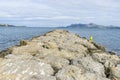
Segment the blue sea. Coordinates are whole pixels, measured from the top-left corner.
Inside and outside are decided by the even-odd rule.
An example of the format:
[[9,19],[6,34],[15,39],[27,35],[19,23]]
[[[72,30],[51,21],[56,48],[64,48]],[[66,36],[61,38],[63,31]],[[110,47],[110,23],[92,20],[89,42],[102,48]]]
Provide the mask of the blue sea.
[[18,45],[20,40],[26,39],[24,40],[29,40],[33,37],[36,36],[41,35],[49,31],[56,29],[64,29],[70,31],[70,32],[79,34],[82,37],[87,37],[85,38],[89,39],[89,36],[92,35],[93,37],[94,42],[101,44],[106,47],[107,50],[109,51],[113,51],[118,52],[116,53],[120,55],[120,29],[114,28],[113,29],[107,28],[51,28],[45,27],[47,28],[43,27],[45,28],[37,27],[18,27],[20,28],[14,27],[0,27],[0,50],[4,50],[11,46]]

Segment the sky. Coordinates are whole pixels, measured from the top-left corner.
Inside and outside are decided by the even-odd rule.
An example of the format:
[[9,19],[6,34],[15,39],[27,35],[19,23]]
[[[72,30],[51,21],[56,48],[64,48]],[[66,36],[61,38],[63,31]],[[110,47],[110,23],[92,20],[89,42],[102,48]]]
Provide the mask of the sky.
[[65,26],[76,23],[94,23],[102,25],[113,25],[120,26],[120,0],[0,0],[0,23],[5,24],[22,25],[33,27],[52,27],[61,26]]

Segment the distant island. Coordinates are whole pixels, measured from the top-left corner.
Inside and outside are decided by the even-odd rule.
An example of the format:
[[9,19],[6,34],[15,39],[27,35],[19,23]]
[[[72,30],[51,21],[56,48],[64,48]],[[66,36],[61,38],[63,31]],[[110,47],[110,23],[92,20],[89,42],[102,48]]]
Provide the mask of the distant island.
[[119,28],[120,30],[120,27],[118,26],[114,26],[112,25],[108,26],[100,25],[92,23],[86,24],[78,23],[80,24],[72,24],[68,26],[65,27],[70,28]]
[[0,27],[27,27],[25,26],[18,26],[7,24],[0,24]]

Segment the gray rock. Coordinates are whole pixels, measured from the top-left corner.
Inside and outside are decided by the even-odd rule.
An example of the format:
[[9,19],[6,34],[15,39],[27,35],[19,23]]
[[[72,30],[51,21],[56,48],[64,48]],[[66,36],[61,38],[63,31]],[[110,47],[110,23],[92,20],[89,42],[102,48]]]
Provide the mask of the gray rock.
[[48,56],[44,58],[45,62],[46,62],[52,66],[52,67],[56,69],[60,69],[68,65],[69,65],[69,61],[66,59],[59,57],[52,56]]
[[83,79],[80,80],[110,80],[110,79],[103,77],[100,76],[94,73],[87,72],[83,75]]
[[78,59],[74,60],[73,61],[73,65],[75,65],[79,67],[82,67],[86,70],[92,73],[98,74],[100,76],[105,77],[104,71],[105,73],[104,68],[104,66],[100,63],[94,60],[93,60],[91,56],[86,56],[88,57],[82,57]]
[[28,44],[28,41],[24,40],[21,40],[20,42],[20,46],[24,46]]
[[50,76],[40,76],[42,75],[37,76],[33,75],[34,76],[31,76],[25,79],[26,80],[56,80],[56,77]]
[[[119,80],[120,78],[119,79],[120,75],[118,78],[118,76],[120,73],[120,71],[118,65],[120,63],[120,59],[119,56],[115,55],[113,55],[105,53],[95,53],[91,56],[99,62],[102,63],[105,68],[105,71],[106,77],[111,78],[113,80]],[[116,68],[116,66],[117,66],[117,67]]]
[[102,50],[102,51],[106,51],[105,47],[99,44],[93,43],[96,48]]
[[103,64],[106,68],[110,67],[114,67],[115,66],[119,63],[120,63],[120,59],[119,56],[115,55],[108,54],[104,52],[105,53],[94,53],[92,56],[94,59]]
[[68,66],[58,71],[58,73],[56,75],[57,80],[81,80],[81,74],[83,73],[81,69],[78,67],[70,65],[71,66]]
[[34,75],[37,76],[37,75],[46,76],[50,76],[54,74],[54,71],[50,65],[45,63],[41,60],[39,60],[37,59],[24,57],[24,58],[23,60],[23,55],[22,58],[17,58],[19,59],[15,58],[11,59],[10,58],[1,60],[0,63],[0,80],[8,80],[6,79],[10,80],[8,79],[13,80],[23,80],[28,77],[30,77]]
[[120,65],[119,63],[116,67],[112,67],[111,70],[113,80],[120,80]]
[[101,77],[101,76],[94,73],[87,72],[80,68],[72,65],[68,66],[58,71],[58,73],[56,75],[57,80],[110,80],[104,77]]

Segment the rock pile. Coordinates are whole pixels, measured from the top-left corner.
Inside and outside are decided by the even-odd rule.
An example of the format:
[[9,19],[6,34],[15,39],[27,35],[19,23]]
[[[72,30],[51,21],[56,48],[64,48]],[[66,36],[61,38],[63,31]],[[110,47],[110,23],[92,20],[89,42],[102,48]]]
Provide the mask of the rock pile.
[[87,39],[83,38],[76,34],[70,33],[68,31],[62,30],[55,30],[50,32],[49,32],[42,36],[36,37],[29,41],[26,40],[20,41],[20,45],[16,46],[14,46],[5,51],[0,52],[1,57],[0,60],[0,80],[120,80],[120,57],[114,54],[109,54],[111,53],[106,52],[104,47],[99,45],[95,43],[90,43]]

